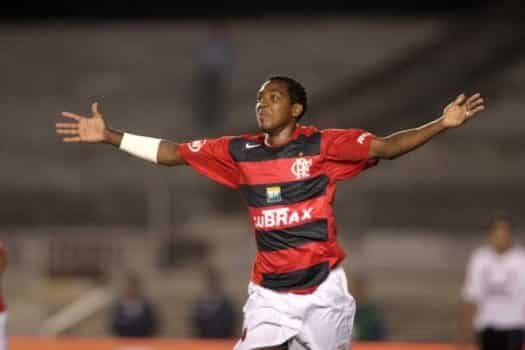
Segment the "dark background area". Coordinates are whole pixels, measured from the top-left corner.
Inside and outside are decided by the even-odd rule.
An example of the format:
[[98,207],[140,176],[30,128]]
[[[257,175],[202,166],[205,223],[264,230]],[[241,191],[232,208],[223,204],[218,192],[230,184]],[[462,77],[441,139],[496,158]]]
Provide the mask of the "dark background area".
[[361,1],[344,4],[320,4],[312,1],[292,2],[279,3],[279,5],[257,2],[242,2],[225,4],[221,3],[211,5],[203,2],[199,5],[188,6],[176,1],[86,1],[82,2],[70,1],[43,1],[39,2],[27,1],[11,1],[4,4],[0,14],[1,18],[14,20],[33,19],[51,20],[56,19],[86,20],[99,19],[133,19],[172,18],[182,19],[189,18],[250,18],[262,16],[283,16],[298,15],[307,16],[330,15],[354,15],[358,14],[385,15],[405,14],[422,15],[441,15],[466,12],[497,1],[486,0],[478,1]]

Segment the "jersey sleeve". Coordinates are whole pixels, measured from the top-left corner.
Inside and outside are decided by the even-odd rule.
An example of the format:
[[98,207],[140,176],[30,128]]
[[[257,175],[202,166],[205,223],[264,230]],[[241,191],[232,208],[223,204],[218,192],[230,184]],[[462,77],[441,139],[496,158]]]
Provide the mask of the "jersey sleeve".
[[196,171],[214,181],[231,188],[235,189],[239,187],[240,175],[238,168],[229,151],[229,143],[232,137],[220,137],[222,138],[198,140],[186,143],[180,144],[180,152],[182,159]]
[[327,129],[322,131],[322,136],[321,153],[327,164],[328,168],[327,170],[335,180],[344,180],[356,176],[362,171],[378,164],[378,160],[369,158],[369,154],[371,142],[376,136],[370,132],[362,129]]
[[479,262],[480,260],[478,254],[474,254],[470,259],[467,265],[466,275],[462,291],[462,296],[464,301],[475,303],[479,301],[482,295],[482,291],[481,266]]

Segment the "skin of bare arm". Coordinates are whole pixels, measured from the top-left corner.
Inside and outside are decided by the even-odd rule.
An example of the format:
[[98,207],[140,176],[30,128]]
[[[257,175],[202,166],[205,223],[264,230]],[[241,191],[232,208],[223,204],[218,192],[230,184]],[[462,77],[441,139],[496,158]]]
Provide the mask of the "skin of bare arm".
[[[122,140],[123,132],[108,127],[102,113],[100,113],[98,102],[94,102],[91,106],[92,116],[88,117],[69,112],[61,112],[62,116],[69,119],[68,123],[60,122],[55,125],[57,134],[64,136],[62,141],[68,143],[97,143],[108,144],[118,148]],[[178,143],[167,140],[162,140],[159,145],[157,156],[157,164],[168,166],[173,166],[186,164],[181,156]]]
[[475,94],[467,98],[462,94],[445,108],[442,116],[437,119],[417,128],[400,131],[392,134],[386,137],[379,137],[374,139],[371,143],[369,154],[369,158],[388,159],[394,159],[419,147],[429,141],[430,139],[448,129],[455,128],[463,125],[477,114],[485,109],[484,101],[480,94]]

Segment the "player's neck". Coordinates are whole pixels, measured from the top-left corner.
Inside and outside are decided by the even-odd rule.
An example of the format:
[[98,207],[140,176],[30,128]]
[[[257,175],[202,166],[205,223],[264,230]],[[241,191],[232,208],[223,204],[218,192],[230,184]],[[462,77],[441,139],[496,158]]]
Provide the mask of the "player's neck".
[[265,145],[272,147],[277,147],[284,144],[288,143],[292,138],[294,132],[297,126],[296,123],[291,123],[282,127],[267,133],[266,132],[265,139]]
[[492,250],[498,255],[503,255],[508,252],[512,249],[512,244],[509,244],[509,245],[498,247],[500,246],[491,245]]

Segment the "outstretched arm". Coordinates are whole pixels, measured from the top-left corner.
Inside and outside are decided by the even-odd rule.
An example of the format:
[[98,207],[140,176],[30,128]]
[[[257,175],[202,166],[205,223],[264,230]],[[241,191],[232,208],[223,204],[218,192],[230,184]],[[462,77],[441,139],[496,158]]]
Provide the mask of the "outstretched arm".
[[450,128],[458,127],[462,125],[484,109],[484,101],[480,94],[476,93],[468,98],[462,94],[459,96],[445,108],[442,116],[435,120],[417,128],[400,131],[383,138],[376,138],[371,143],[369,154],[369,158],[393,159],[413,150],[426,143],[433,137]]
[[185,164],[180,154],[179,148],[179,144],[175,142],[134,135],[109,128],[98,108],[98,103],[96,102],[91,105],[92,117],[86,117],[76,114],[68,112],[62,112],[62,116],[71,120],[71,122],[65,123],[56,123],[56,130],[57,134],[63,135],[63,142],[72,143],[103,143],[112,145],[135,156],[163,165],[170,166]]

